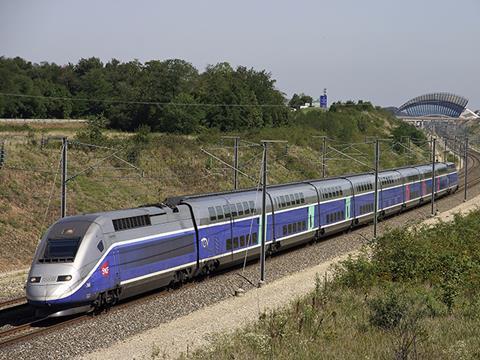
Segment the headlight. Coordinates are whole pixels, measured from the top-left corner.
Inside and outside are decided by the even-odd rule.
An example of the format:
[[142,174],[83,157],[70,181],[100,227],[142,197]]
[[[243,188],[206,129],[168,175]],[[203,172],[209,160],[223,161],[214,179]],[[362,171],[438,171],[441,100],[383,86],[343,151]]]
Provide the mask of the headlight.
[[62,276],[58,276],[57,279],[58,282],[65,281],[69,281],[73,278],[72,277],[71,275],[60,275]]
[[39,283],[41,279],[41,277],[30,277],[29,282],[32,283]]

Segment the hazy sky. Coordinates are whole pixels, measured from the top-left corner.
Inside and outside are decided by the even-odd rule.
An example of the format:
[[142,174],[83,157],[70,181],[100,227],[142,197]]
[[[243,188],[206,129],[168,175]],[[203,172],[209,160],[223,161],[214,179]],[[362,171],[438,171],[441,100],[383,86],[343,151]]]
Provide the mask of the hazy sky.
[[480,0],[347,0],[287,1],[277,0],[209,1],[121,1],[117,0],[47,1],[0,0],[0,55],[10,57],[19,56],[35,62],[48,61],[63,64],[77,61],[83,57],[97,56],[106,61],[115,58],[123,61],[179,58],[187,60],[201,70],[208,64],[224,61],[270,71],[277,80],[277,87],[289,95],[302,91],[316,97],[322,93],[324,87],[328,88],[330,100],[366,99],[383,106],[400,105],[411,97],[434,91],[454,92],[470,99],[469,107],[480,110]]

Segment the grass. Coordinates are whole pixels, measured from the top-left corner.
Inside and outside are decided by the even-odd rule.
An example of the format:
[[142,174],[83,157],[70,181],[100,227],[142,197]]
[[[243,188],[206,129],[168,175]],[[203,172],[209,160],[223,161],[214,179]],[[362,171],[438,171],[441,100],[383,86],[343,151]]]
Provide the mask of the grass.
[[[273,184],[321,177],[320,153],[321,143],[314,135],[337,136],[336,142],[329,140],[329,144],[350,153],[366,165],[343,159],[330,150],[327,163],[327,175],[335,175],[369,170],[373,155],[373,147],[369,144],[359,144],[368,136],[388,137],[390,130],[396,126],[396,120],[379,111],[330,115],[324,112],[312,112],[296,117],[291,125],[279,128],[267,128],[233,134],[221,133],[215,130],[206,130],[194,136],[154,133],[122,133],[104,130],[83,124],[40,124],[18,125],[8,124],[8,131],[0,132],[0,139],[6,139],[7,162],[0,173],[0,235],[3,245],[0,249],[0,272],[28,265],[41,235],[51,223],[58,219],[60,203],[58,167],[60,156],[60,141],[51,140],[45,146],[41,146],[42,137],[65,135],[69,138],[119,149],[118,156],[131,162],[143,171],[144,175],[117,159],[110,156],[113,151],[74,145],[69,146],[69,176],[74,175],[102,161],[100,166],[86,171],[68,183],[68,214],[87,213],[139,206],[143,204],[162,202],[167,196],[227,190],[232,188],[233,177],[232,170],[206,155],[200,150],[204,147],[229,163],[233,162],[232,141],[221,137],[227,135],[237,135],[253,143],[263,139],[288,139],[288,151],[283,144],[272,145],[269,152],[269,183]],[[243,142],[240,151],[240,167],[255,180],[240,176],[240,188],[258,187],[261,159],[261,148]],[[383,168],[405,165],[408,160],[402,155],[382,145],[381,164]],[[410,163],[422,162],[422,149],[416,148]],[[341,143],[346,141],[359,143],[355,149],[346,149]],[[357,128],[348,134],[343,129]],[[364,152],[365,156],[358,156],[358,151]]]
[[480,295],[478,291],[480,283],[480,243],[477,238],[480,228],[480,210],[464,217],[456,216],[452,223],[442,223],[432,228],[420,227],[413,231],[394,230],[379,238],[359,258],[351,258],[337,266],[330,281],[317,280],[316,290],[304,297],[297,299],[288,307],[261,315],[259,321],[232,334],[225,334],[209,348],[200,350],[183,358],[196,359],[445,359],[478,359],[480,355]]

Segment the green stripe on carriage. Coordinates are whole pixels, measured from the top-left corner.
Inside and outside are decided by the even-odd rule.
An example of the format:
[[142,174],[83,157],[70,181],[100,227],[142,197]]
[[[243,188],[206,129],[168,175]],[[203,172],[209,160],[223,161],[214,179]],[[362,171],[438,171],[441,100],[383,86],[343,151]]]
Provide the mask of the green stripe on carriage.
[[345,200],[345,213],[346,219],[352,218],[351,217],[351,197],[347,197]]
[[312,205],[308,207],[308,230],[310,230],[314,228],[315,210],[315,205]]
[[[259,220],[258,237],[258,242],[261,243],[262,241],[263,233],[263,229],[262,218],[260,215]],[[266,221],[266,226],[268,223],[268,217],[267,215],[265,219]],[[268,232],[268,227],[267,230]]]

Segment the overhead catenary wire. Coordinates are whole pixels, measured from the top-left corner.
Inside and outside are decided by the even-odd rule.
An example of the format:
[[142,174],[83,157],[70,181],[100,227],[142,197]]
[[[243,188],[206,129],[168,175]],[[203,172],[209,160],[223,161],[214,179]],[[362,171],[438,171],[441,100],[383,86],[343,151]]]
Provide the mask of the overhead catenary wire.
[[53,180],[51,189],[48,202],[47,203],[47,207],[40,227],[40,232],[41,232],[45,223],[48,213],[55,188],[55,186],[59,172],[60,172],[60,167],[62,163],[62,159],[63,145],[60,152],[60,158],[58,162],[57,168],[55,172],[55,175]]
[[173,106],[196,107],[259,107],[288,108],[288,106],[284,104],[238,104],[216,103],[176,103],[172,102],[150,101],[136,101],[117,99],[101,99],[81,98],[67,97],[51,96],[33,95],[13,93],[8,93],[0,92],[0,96],[27,98],[32,98],[50,100],[62,100],[66,101],[89,102],[112,103],[139,105],[157,105],[164,106],[169,105]]

